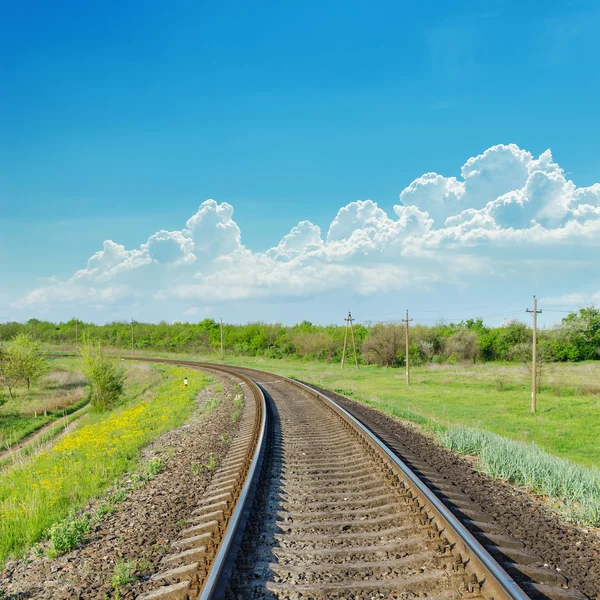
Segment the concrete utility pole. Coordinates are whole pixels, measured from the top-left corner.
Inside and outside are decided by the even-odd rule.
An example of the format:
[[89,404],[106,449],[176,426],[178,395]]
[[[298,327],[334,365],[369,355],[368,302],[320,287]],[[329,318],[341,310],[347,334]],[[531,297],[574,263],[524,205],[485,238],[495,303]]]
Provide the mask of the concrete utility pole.
[[537,314],[539,314],[543,311],[537,309],[537,300],[535,294],[533,297],[533,310],[526,309],[526,312],[533,314],[533,328],[532,351],[532,403],[531,408],[532,414],[536,412],[537,379]]
[[406,385],[410,385],[410,378],[409,355],[409,322],[414,319],[409,319],[409,313],[407,309],[406,314],[406,318],[401,321],[405,323],[405,346],[406,350],[405,353],[406,375]]
[[131,324],[131,348],[132,354],[134,351],[134,320],[132,317]]
[[356,348],[354,335],[353,328],[353,319],[350,310],[346,319],[345,317],[346,325],[345,334],[341,367],[343,370],[345,362],[345,356],[347,344],[348,330],[350,328],[355,360],[356,369],[358,369],[357,353]]
[[223,324],[222,317],[220,317],[220,353],[221,361],[225,360],[224,359],[223,338]]

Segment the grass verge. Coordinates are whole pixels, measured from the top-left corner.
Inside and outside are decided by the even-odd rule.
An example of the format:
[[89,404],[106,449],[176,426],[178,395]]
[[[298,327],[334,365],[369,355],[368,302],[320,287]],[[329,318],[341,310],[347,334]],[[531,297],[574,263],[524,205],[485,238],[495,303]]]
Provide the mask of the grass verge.
[[512,441],[501,436],[474,428],[455,426],[448,428],[437,436],[442,445],[458,453],[477,456],[480,470],[491,477],[503,480],[518,486],[525,486],[535,493],[548,497],[551,501],[552,505],[564,518],[582,525],[600,526],[600,469],[586,468],[566,460],[551,455],[534,444],[525,444]]
[[[198,372],[181,368],[161,365],[158,369],[166,379],[156,387],[151,399],[139,398],[109,413],[88,415],[88,423],[62,439],[49,452],[41,452],[23,467],[11,469],[0,476],[0,565],[10,555],[18,555],[48,533],[51,526],[83,506],[87,500],[98,495],[112,484],[117,476],[133,467],[139,458],[140,449],[166,431],[182,424],[194,410],[196,394],[206,385],[206,378]],[[183,387],[183,377],[188,377],[189,387]]]

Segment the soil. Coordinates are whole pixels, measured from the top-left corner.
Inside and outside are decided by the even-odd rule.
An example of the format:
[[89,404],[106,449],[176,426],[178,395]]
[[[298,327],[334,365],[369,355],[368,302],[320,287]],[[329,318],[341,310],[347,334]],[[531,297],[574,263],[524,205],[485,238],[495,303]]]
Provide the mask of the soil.
[[[8,563],[0,576],[0,597],[5,600],[38,599],[77,599],[82,600],[119,598],[133,600],[142,590],[143,582],[159,569],[158,564],[162,557],[172,551],[169,545],[186,526],[186,522],[215,471],[201,467],[207,464],[212,452],[219,465],[236,433],[240,423],[231,424],[232,400],[239,391],[235,381],[223,375],[211,373],[221,383],[223,391],[216,391],[214,384],[204,389],[197,398],[198,408],[202,408],[210,398],[221,397],[219,404],[209,413],[197,414],[186,424],[165,434],[147,448],[143,454],[144,461],[159,456],[167,467],[142,486],[130,475],[121,483],[130,488],[125,499],[113,514],[105,515],[95,526],[88,541],[76,550],[52,560],[44,556],[36,556],[33,552],[25,559]],[[135,582],[121,587],[117,596],[111,582],[116,564],[120,560],[133,561],[137,566]],[[102,499],[90,503],[85,510],[93,515]]]
[[378,427],[406,447],[407,453],[416,454],[431,467],[447,477],[500,524],[508,536],[520,540],[527,550],[542,557],[547,565],[559,572],[567,578],[569,588],[577,589],[591,598],[600,599],[600,535],[597,530],[584,529],[563,521],[526,490],[520,489],[489,477],[477,471],[472,458],[459,456],[436,444],[434,440],[420,432],[414,425],[401,422],[377,410],[318,386],[307,384],[323,392],[364,422]]

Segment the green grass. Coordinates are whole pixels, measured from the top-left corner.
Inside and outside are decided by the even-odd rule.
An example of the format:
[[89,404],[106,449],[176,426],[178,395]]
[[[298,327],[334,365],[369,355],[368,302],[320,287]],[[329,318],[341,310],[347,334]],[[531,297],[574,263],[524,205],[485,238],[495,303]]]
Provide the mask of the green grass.
[[76,359],[67,357],[49,359],[51,372],[40,381],[39,385],[29,390],[23,388],[17,389],[15,398],[10,398],[6,392],[2,391],[7,402],[0,407],[0,449],[13,445],[34,432],[47,423],[57,419],[78,409],[86,403],[85,381],[82,375],[78,372]]
[[[514,363],[485,363],[464,365],[431,365],[411,368],[411,386],[406,388],[404,370],[362,366],[358,371],[349,365],[342,371],[339,364],[287,359],[274,359],[226,356],[226,363],[263,369],[323,386],[332,390],[343,390],[349,397],[374,406],[387,413],[433,428],[459,424],[484,429],[523,443],[534,442],[549,453],[589,466],[600,466],[600,361],[573,363],[558,363],[546,366],[541,392],[538,396],[538,411],[534,416],[530,411],[531,378],[528,366]],[[220,362],[216,356],[147,352],[146,356]]]
[[[62,357],[50,359],[51,373],[42,379],[39,386],[30,390],[19,390],[16,398],[10,400],[0,408],[0,450],[7,449],[35,432],[48,423],[56,421],[58,425],[50,429],[54,434],[59,433],[65,424],[65,418],[88,403],[86,381],[78,371],[78,358]],[[159,376],[148,364],[126,363],[127,375],[126,383],[128,394],[134,396],[141,394],[158,382]],[[48,441],[51,437],[47,432],[40,441]]]
[[[385,369],[369,366],[341,370],[339,365],[297,361],[230,358],[229,363],[262,368],[317,384],[333,390],[344,390],[349,397],[369,404],[397,417],[432,427],[459,424],[487,430],[520,442],[534,442],[549,453],[589,466],[600,466],[600,361],[569,364],[555,364],[547,374],[538,398],[538,411],[535,415],[530,412],[530,375],[525,365],[485,363],[465,366],[435,365],[412,369],[412,385],[406,388],[403,369]],[[503,389],[499,392],[497,380],[501,375],[504,379]],[[598,388],[598,394],[591,393]]]
[[444,446],[458,453],[478,456],[480,469],[489,476],[507,481],[518,486],[525,486],[535,493],[546,496],[554,501],[553,506],[569,520],[585,525],[600,526],[600,469],[583,467],[564,459],[558,458],[547,453],[534,444],[523,444],[486,431],[455,425],[437,435]]
[[[481,469],[491,475],[531,489],[550,498],[554,506],[567,518],[580,523],[599,524],[600,499],[598,467],[600,460],[600,361],[544,365],[541,391],[538,395],[538,412],[530,413],[531,377],[528,365],[492,363],[460,365],[431,365],[413,368],[410,388],[405,385],[403,369],[386,369],[363,365],[358,371],[350,365],[341,371],[340,365],[299,360],[227,357],[226,363],[263,369],[325,387],[431,430],[437,438],[456,450],[477,455]],[[189,359],[219,362],[216,357],[187,355]],[[166,358],[184,357],[166,353],[151,353]]]
[[[90,498],[98,496],[113,484],[116,477],[134,468],[138,461],[141,448],[164,432],[182,424],[194,411],[196,394],[206,385],[205,377],[196,371],[162,365],[151,369],[160,373],[163,380],[151,393],[144,391],[148,384],[140,379],[131,386],[129,400],[120,408],[105,414],[89,414],[85,425],[64,437],[50,449],[35,456],[22,467],[15,467],[0,473],[0,565],[8,556],[20,554],[46,534],[52,526],[83,506]],[[149,365],[138,365],[139,373],[149,372]],[[188,377],[189,385],[186,389],[182,383],[184,375]],[[159,465],[151,464],[150,470],[157,470]]]

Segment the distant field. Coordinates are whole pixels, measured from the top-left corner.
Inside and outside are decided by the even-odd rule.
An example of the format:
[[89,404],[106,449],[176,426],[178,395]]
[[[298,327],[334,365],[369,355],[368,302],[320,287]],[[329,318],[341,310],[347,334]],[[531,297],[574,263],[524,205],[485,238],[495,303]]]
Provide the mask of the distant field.
[[0,450],[14,444],[46,424],[81,406],[85,401],[85,381],[82,375],[77,371],[76,358],[62,358],[50,359],[50,372],[40,381],[39,385],[28,390],[21,388],[17,390],[15,398],[9,398],[7,402],[0,407]]
[[[260,368],[318,384],[375,406],[385,412],[417,421],[429,420],[440,425],[461,424],[482,428],[521,442],[534,441],[542,448],[553,454],[586,465],[600,465],[600,362],[556,363],[546,366],[536,415],[530,414],[530,394],[531,376],[527,365],[508,363],[483,363],[472,365],[431,365],[411,369],[412,385],[407,389],[404,380],[404,370],[362,366],[359,371],[349,366],[342,371],[339,364],[277,359],[226,357],[226,363]],[[187,359],[219,362],[215,357],[187,355]],[[167,359],[178,355],[162,354]],[[161,356],[156,353],[147,353],[148,356]]]

